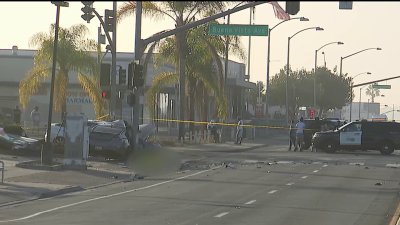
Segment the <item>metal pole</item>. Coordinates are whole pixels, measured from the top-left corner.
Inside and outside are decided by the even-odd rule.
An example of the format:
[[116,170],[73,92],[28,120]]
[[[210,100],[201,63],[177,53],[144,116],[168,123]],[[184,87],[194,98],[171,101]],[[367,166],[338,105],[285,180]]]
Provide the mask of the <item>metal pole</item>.
[[[136,7],[135,28],[135,34],[134,53],[134,57],[135,61],[140,61],[142,54],[141,44],[142,44],[141,34],[142,20],[142,1],[136,1]],[[138,136],[139,126],[140,106],[139,99],[140,90],[136,89],[134,93],[135,93],[135,102],[134,106],[132,110],[132,119],[133,117],[132,126],[132,136],[133,141],[131,142],[133,146],[134,150],[138,148]]]
[[117,73],[116,64],[116,51],[117,53],[116,46],[116,18],[117,2],[113,0],[113,19],[114,17],[113,23],[112,48],[112,52],[111,50],[112,56],[112,72],[111,79],[110,94],[111,92],[110,101],[110,115],[113,120],[115,119],[116,99],[117,90],[116,87],[116,77]]
[[338,75],[342,76],[342,65],[343,57],[341,57],[340,62],[340,74]]
[[[248,51],[248,73],[247,73],[249,77],[249,81],[250,79],[250,64],[251,60],[250,62],[251,52],[251,36],[249,36]],[[252,21],[252,9],[254,8],[250,8],[250,16],[249,25],[251,25]]]
[[58,37],[59,26],[60,10],[60,5],[57,5],[56,15],[55,32],[54,40],[53,53],[52,71],[51,82],[50,96],[49,107],[48,117],[47,130],[48,135],[46,137],[46,144],[44,150],[43,148],[42,157],[42,164],[49,165],[51,165],[53,157],[52,144],[50,140],[51,127],[52,117],[53,108],[54,88],[54,83],[56,70],[57,60]]
[[268,42],[267,59],[267,67],[266,84],[266,115],[268,115],[269,97],[270,90],[269,89],[269,82],[270,64],[270,48],[271,33],[271,29],[269,29],[268,38]]
[[316,107],[316,84],[317,68],[317,58],[318,50],[315,50],[315,58],[314,73],[314,99],[313,103],[315,109]]
[[360,93],[359,102],[359,120],[361,120],[361,116],[360,115],[361,115],[360,110],[361,112],[361,89],[363,88],[360,88]]
[[289,121],[289,110],[288,97],[288,93],[289,71],[290,67],[289,69],[289,62],[290,46],[290,37],[288,37],[288,41],[287,58],[287,63],[286,80],[286,122],[288,125]]
[[349,122],[353,121],[351,120],[352,118],[352,108],[353,94],[353,86],[351,86],[350,96],[351,95],[350,101],[351,99],[350,104],[350,117]]
[[393,103],[393,108],[392,119],[394,122],[394,112],[395,112],[394,108],[394,104]]

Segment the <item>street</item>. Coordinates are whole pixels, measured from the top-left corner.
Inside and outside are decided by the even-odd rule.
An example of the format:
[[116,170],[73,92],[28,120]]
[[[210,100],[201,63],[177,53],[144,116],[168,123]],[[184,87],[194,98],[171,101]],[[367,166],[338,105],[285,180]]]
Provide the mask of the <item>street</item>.
[[367,224],[373,225],[390,223],[399,202],[399,168],[400,154],[396,151],[393,155],[383,156],[378,152],[340,152],[335,154],[287,151],[287,145],[272,144],[265,147],[246,151],[185,151],[180,152],[187,159],[191,158],[193,162],[197,161],[197,165],[188,165],[181,171],[113,185],[54,197],[1,208],[0,222],[4,224],[167,224],[268,224],[275,225],[298,224],[345,224]]

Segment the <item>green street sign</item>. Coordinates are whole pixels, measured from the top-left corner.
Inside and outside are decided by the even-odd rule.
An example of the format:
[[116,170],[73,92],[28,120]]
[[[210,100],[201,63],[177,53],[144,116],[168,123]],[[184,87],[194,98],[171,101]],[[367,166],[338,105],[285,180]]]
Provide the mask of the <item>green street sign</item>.
[[208,34],[211,35],[224,35],[245,36],[268,36],[268,33],[269,29],[268,25],[252,25],[230,24],[222,24],[211,23],[209,26]]
[[382,85],[374,84],[373,83],[372,88],[379,89],[391,89],[391,85]]

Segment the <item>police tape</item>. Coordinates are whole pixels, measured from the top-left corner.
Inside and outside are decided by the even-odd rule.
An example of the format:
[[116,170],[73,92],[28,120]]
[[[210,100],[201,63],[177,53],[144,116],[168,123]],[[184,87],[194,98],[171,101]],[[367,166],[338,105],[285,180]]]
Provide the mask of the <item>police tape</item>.
[[[149,120],[165,122],[169,122],[186,123],[198,124],[207,125],[209,124],[214,125],[229,126],[233,126],[235,127],[239,125],[236,123],[231,123],[213,122],[208,122],[198,121],[186,120],[168,119],[157,119],[151,118],[153,119],[147,118]],[[243,124],[242,127],[255,128],[262,128],[281,129],[289,129],[289,127],[278,126],[260,125]]]

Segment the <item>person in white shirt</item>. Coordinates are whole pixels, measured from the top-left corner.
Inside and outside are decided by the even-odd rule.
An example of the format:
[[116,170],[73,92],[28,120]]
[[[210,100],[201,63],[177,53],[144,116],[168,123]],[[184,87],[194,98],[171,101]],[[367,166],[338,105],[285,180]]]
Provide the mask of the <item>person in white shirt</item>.
[[235,144],[241,144],[242,140],[243,132],[243,122],[239,116],[237,126],[236,136],[236,139]]
[[304,131],[305,125],[303,121],[304,121],[302,116],[299,121],[296,125],[296,143],[294,151],[297,151],[298,148],[300,152],[301,151],[303,150],[304,135]]

